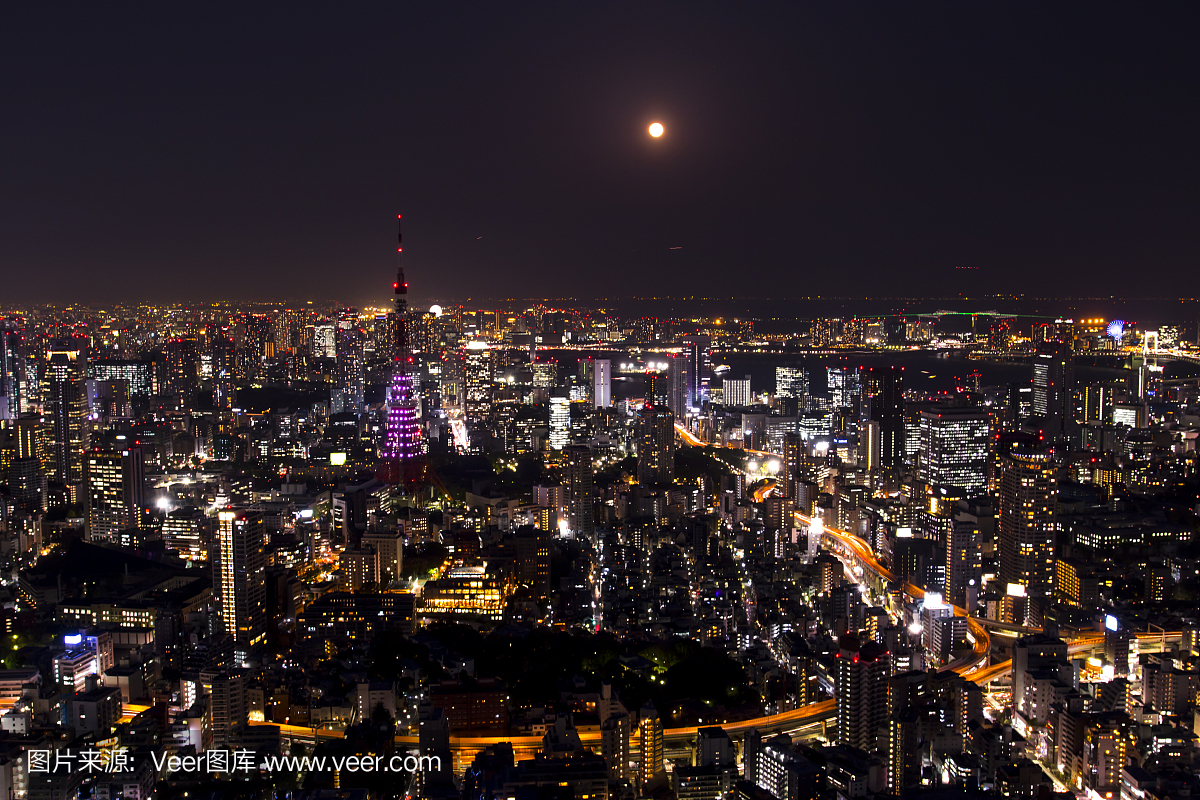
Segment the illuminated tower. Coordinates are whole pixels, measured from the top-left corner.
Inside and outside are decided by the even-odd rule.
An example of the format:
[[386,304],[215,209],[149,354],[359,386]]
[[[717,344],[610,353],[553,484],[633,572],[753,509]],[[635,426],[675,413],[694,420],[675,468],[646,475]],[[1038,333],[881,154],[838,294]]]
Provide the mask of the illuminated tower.
[[413,359],[409,335],[407,302],[408,284],[405,279],[402,264],[402,233],[398,231],[397,276],[393,286],[395,295],[396,343],[387,400],[388,411],[383,454],[379,468],[379,478],[389,483],[410,482],[413,478],[416,461],[422,450],[419,415],[412,371]]

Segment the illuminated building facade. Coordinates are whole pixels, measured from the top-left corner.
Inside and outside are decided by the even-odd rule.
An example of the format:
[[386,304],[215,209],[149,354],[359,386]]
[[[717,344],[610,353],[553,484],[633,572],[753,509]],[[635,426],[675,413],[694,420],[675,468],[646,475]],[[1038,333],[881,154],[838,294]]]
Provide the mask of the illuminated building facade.
[[639,414],[639,439],[637,472],[639,483],[643,485],[670,484],[674,477],[674,465],[675,443],[674,416],[668,408],[652,406],[643,408]]
[[775,392],[776,398],[793,398],[798,399],[808,394],[809,390],[807,371],[802,367],[790,366],[776,366],[775,371],[776,388]]
[[549,418],[550,426],[549,444],[552,450],[562,450],[570,443],[570,401],[567,397],[557,396],[550,398]]
[[120,453],[93,450],[86,453],[84,458],[86,485],[86,527],[88,540],[97,541],[114,541],[118,531],[129,526],[129,515],[124,496],[122,458]]
[[464,398],[463,411],[469,427],[475,428],[485,424],[491,412],[494,377],[494,353],[487,343],[479,340],[472,340],[466,347],[464,370]]
[[984,410],[965,408],[944,408],[920,412],[919,431],[921,447],[920,479],[932,485],[960,488],[969,495],[986,491],[991,425],[989,416]]
[[751,404],[751,383],[750,376],[740,379],[726,378],[722,384],[722,401],[725,406],[732,407],[743,407]]
[[218,512],[217,555],[215,589],[219,596],[221,625],[223,632],[234,638],[236,652],[246,654],[265,643],[266,635],[265,583],[266,560],[264,548],[263,520],[260,512],[243,509],[226,509]]
[[854,637],[843,637],[835,665],[835,683],[837,704],[838,742],[867,750],[874,750],[878,733],[886,723],[888,680],[891,674],[891,655],[881,644],[870,642],[861,645]]
[[176,551],[180,558],[191,561],[206,561],[208,557],[208,543],[206,533],[207,520],[202,511],[194,507],[184,507],[169,512],[163,520],[161,529],[163,542],[167,547]]
[[447,571],[441,578],[427,582],[422,586],[420,616],[426,620],[481,619],[499,621],[502,617],[507,594],[507,587],[497,574],[488,573],[485,565],[457,567]]
[[1015,448],[1002,458],[999,495],[998,526],[1000,585],[1021,584],[1030,596],[1048,596],[1054,585],[1057,483],[1053,462],[1049,454],[1030,448]]
[[612,403],[611,394],[612,368],[610,359],[594,359],[592,369],[592,395],[594,408],[599,409],[608,408]]

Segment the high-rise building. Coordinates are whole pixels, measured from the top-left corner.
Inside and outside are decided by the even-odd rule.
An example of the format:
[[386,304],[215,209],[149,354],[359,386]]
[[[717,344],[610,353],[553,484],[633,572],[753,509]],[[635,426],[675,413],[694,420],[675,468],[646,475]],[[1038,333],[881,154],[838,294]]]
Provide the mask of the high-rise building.
[[19,416],[13,426],[16,439],[16,458],[31,458],[37,461],[44,475],[50,473],[55,466],[50,427],[39,414],[27,413]]
[[86,390],[78,351],[57,351],[50,354],[45,374],[47,386],[44,408],[51,425],[51,443],[54,467],[54,478],[65,485],[75,493],[81,488],[83,477],[82,453],[85,446],[85,420],[87,408]]
[[689,353],[685,352],[674,354],[669,363],[669,393],[667,405],[678,419],[683,419],[691,407],[690,390],[693,385],[692,372],[693,365]]
[[1057,485],[1054,464],[1049,454],[1030,448],[1015,448],[1001,459],[998,519],[999,568],[1001,585],[1018,584],[1025,587],[1025,593],[1032,596],[1048,596],[1053,590],[1056,525]]
[[192,407],[195,393],[199,387],[200,357],[197,342],[193,339],[174,338],[167,341],[163,346],[165,361],[165,394],[169,395],[170,401],[174,409],[183,409]]
[[671,386],[669,373],[655,372],[648,371],[645,376],[645,390],[644,405],[650,405],[667,407],[671,402]]
[[593,475],[592,452],[590,446],[583,444],[573,444],[564,448],[563,477],[566,490],[567,517],[568,529],[575,538],[591,539],[594,534],[592,489]]
[[875,470],[881,465],[882,443],[880,422],[873,420],[867,420],[860,425],[859,442],[859,464],[870,473]]
[[161,536],[166,547],[176,551],[179,557],[189,561],[204,561],[208,559],[207,519],[202,511],[195,507],[183,507],[169,512],[162,521]]
[[336,340],[336,382],[332,390],[331,405],[331,413],[361,413],[364,408],[364,363],[362,335],[356,324],[356,316],[352,308],[343,314],[335,332]]
[[593,363],[592,376],[592,389],[593,407],[597,409],[608,408],[611,404],[611,359],[595,359]]
[[842,367],[828,367],[827,372],[827,386],[830,392],[833,408],[853,407],[860,393],[860,375],[857,369]]
[[514,538],[516,554],[515,559],[515,572],[518,581],[532,589],[535,595],[542,598],[549,597],[551,592],[550,579],[550,546],[551,532],[545,528],[525,527],[518,531]]
[[1047,440],[1056,443],[1064,443],[1068,441],[1075,426],[1074,395],[1074,359],[1068,344],[1057,342],[1046,342],[1041,345],[1034,357],[1032,372],[1032,414],[1038,417]]
[[919,420],[920,452],[920,478],[931,485],[958,488],[970,495],[987,491],[987,473],[991,440],[991,423],[988,413],[980,409],[957,407],[949,407],[921,411]]
[[836,661],[835,685],[837,710],[838,742],[872,752],[876,747],[877,738],[887,719],[888,681],[891,675],[891,655],[881,643],[869,642],[861,645],[855,637],[842,637]]
[[570,400],[566,397],[550,397],[549,412],[550,432],[549,439],[551,450],[563,450],[570,442]]
[[808,377],[805,368],[796,366],[776,366],[775,371],[776,388],[775,393],[776,397],[785,398],[801,398],[809,393]]
[[630,755],[630,720],[627,713],[615,713],[604,720],[601,727],[601,753],[607,763],[610,780],[627,783],[632,776],[629,767]]
[[870,399],[870,418],[879,423],[880,435],[880,461],[884,467],[895,467],[903,464],[905,459],[904,393],[903,380],[903,369],[893,366],[877,374],[872,370],[871,381],[875,387],[875,393]]
[[210,365],[214,407],[220,410],[232,409],[235,398],[236,384],[236,348],[232,339],[222,330],[215,333],[210,340]]
[[322,358],[336,358],[337,352],[337,327],[332,324],[320,324],[313,327],[313,340],[312,349],[315,356]]
[[24,410],[23,393],[24,369],[22,337],[14,322],[0,322],[0,421],[10,421],[16,419]]
[[750,376],[746,376],[742,379],[726,378],[722,384],[722,401],[725,406],[732,407],[742,407],[750,405],[752,401]]
[[802,472],[807,463],[807,445],[803,438],[797,433],[786,433],[783,437],[782,453],[783,457],[782,470],[783,497],[790,499],[795,497],[796,489],[796,482],[803,477]]
[[639,416],[638,482],[643,485],[670,484],[674,477],[674,461],[675,441],[674,416],[670,410],[663,407],[649,406],[642,409]]
[[684,350],[688,354],[691,364],[690,385],[688,389],[688,408],[700,408],[709,395],[711,370],[711,339],[708,335],[685,336],[682,341]]
[[494,363],[493,352],[486,342],[479,340],[471,340],[466,347],[464,369],[464,414],[469,427],[475,428],[484,424],[491,412],[494,377]]
[[266,560],[264,545],[263,522],[261,512],[245,509],[230,508],[218,512],[217,551],[214,583],[219,596],[222,631],[235,639],[235,652],[245,655],[266,642],[265,600]]
[[86,491],[86,530],[88,539],[94,541],[116,541],[118,532],[129,526],[129,515],[125,499],[121,452],[92,450],[84,455]]

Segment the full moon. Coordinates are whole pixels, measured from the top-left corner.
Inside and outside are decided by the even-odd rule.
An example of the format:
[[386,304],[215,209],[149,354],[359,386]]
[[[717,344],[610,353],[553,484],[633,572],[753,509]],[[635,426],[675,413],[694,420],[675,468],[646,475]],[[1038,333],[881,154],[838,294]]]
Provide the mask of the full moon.
[[649,127],[648,131],[651,136],[655,138],[659,138],[663,135],[665,130],[663,124],[654,121]]
[[429,312],[430,313],[435,316],[435,318],[442,316],[442,309],[440,305],[435,304],[430,307]]

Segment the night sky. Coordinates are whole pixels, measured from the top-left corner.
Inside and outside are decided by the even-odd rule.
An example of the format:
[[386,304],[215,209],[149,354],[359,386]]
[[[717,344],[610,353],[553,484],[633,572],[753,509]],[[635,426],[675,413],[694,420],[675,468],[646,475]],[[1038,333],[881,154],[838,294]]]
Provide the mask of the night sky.
[[[1200,12],[1199,4],[881,3],[748,3],[273,4],[269,10],[204,4],[8,4],[0,27],[0,299],[9,302],[248,300],[340,298],[355,303],[387,299],[394,266],[394,215],[405,214],[406,266],[418,301],[537,296],[903,294],[939,296],[986,291],[1049,294],[1177,295],[1194,293],[1200,234]],[[656,119],[668,127],[665,138],[651,141],[645,130]]]

